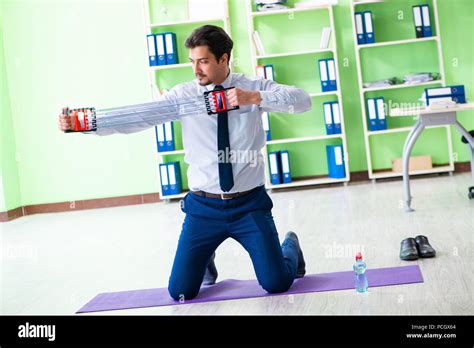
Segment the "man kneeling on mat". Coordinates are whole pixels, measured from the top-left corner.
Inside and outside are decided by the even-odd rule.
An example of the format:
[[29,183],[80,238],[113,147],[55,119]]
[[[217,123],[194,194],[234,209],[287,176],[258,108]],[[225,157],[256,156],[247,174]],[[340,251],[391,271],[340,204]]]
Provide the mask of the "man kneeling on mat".
[[[185,42],[196,80],[177,85],[161,97],[165,101],[167,96],[175,98],[194,97],[210,90],[234,87],[226,92],[231,105],[241,107],[236,110],[220,113],[216,116],[203,115],[176,117],[181,121],[185,161],[189,164],[188,179],[190,190],[181,203],[181,209],[186,213],[169,281],[169,293],[173,299],[181,301],[192,299],[197,295],[202,284],[207,285],[215,283],[218,274],[214,264],[214,252],[221,243],[229,237],[234,239],[244,247],[251,257],[259,284],[269,293],[286,292],[295,279],[305,275],[305,263],[298,239],[294,232],[287,232],[281,247],[271,211],[273,204],[264,187],[265,179],[264,163],[261,151],[265,144],[266,138],[261,119],[262,112],[302,113],[311,109],[311,98],[305,91],[289,86],[278,84],[271,80],[250,79],[243,75],[230,72],[229,63],[233,42],[221,27],[206,25],[195,30]],[[153,126],[145,123],[118,127],[114,129],[97,130],[96,135],[137,132]],[[71,129],[71,119],[65,115],[60,115],[59,127],[62,131]]]

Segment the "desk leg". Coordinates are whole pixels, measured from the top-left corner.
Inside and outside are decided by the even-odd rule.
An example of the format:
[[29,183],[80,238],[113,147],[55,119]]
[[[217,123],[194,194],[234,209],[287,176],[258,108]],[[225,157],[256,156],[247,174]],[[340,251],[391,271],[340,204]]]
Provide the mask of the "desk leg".
[[471,147],[471,172],[473,181],[474,183],[474,147]]
[[415,211],[411,207],[411,198],[409,176],[409,160],[412,149],[417,139],[425,127],[421,122],[421,120],[418,120],[414,128],[410,132],[407,138],[404,146],[403,155],[403,176],[404,188],[405,210],[406,212],[410,212]]
[[471,151],[471,171],[474,182],[474,139],[470,134],[457,120],[454,125],[459,132],[466,138],[469,144]]

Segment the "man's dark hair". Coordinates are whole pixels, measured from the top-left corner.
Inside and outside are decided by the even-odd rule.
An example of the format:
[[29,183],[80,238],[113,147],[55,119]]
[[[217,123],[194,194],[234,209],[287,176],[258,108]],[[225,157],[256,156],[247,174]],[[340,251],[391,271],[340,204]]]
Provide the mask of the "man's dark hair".
[[233,47],[233,41],[228,35],[221,27],[210,25],[204,25],[194,30],[191,34],[187,39],[185,43],[185,47],[189,49],[194,48],[198,46],[208,46],[211,53],[213,53],[217,61],[222,57],[225,52],[228,56],[228,62],[230,61],[231,51]]

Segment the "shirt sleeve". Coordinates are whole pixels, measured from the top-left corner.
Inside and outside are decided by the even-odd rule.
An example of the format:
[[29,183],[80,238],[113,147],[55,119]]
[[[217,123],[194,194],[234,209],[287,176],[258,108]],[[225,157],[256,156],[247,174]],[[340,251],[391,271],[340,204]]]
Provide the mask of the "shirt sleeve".
[[[143,121],[143,122],[136,123],[124,125],[120,125],[115,127],[111,127],[103,128],[97,127],[97,131],[85,132],[82,133],[86,134],[92,134],[100,136],[105,136],[115,134],[129,134],[133,133],[140,132],[153,127],[157,125],[156,123],[151,123]],[[174,105],[178,104],[180,87],[181,86],[177,85],[170,90],[162,94],[157,102],[167,101]],[[163,119],[161,123],[163,123],[179,119],[181,117],[178,115],[171,115]]]
[[262,100],[260,104],[261,109],[266,112],[281,112],[293,114],[294,113],[300,113],[308,111],[311,109],[311,98],[307,92],[293,86],[279,84],[271,80],[261,80],[262,82],[260,92]]

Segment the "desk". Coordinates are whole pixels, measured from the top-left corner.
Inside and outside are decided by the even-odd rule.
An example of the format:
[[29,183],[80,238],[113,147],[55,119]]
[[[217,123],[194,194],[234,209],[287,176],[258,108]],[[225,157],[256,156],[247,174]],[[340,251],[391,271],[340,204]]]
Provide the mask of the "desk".
[[[405,143],[403,153],[403,179],[404,189],[405,211],[408,212],[414,211],[411,207],[411,201],[412,197],[410,191],[409,164],[409,160],[412,149],[416,141],[426,127],[431,126],[454,125],[457,130],[467,139],[471,150],[471,171],[474,179],[474,139],[464,127],[458,122],[456,113],[459,111],[469,110],[474,109],[474,103],[468,103],[464,104],[458,104],[454,107],[433,109],[425,108],[420,108],[392,109],[389,115],[394,117],[403,116],[419,116],[414,127],[410,132]],[[471,198],[472,193],[469,194]]]

